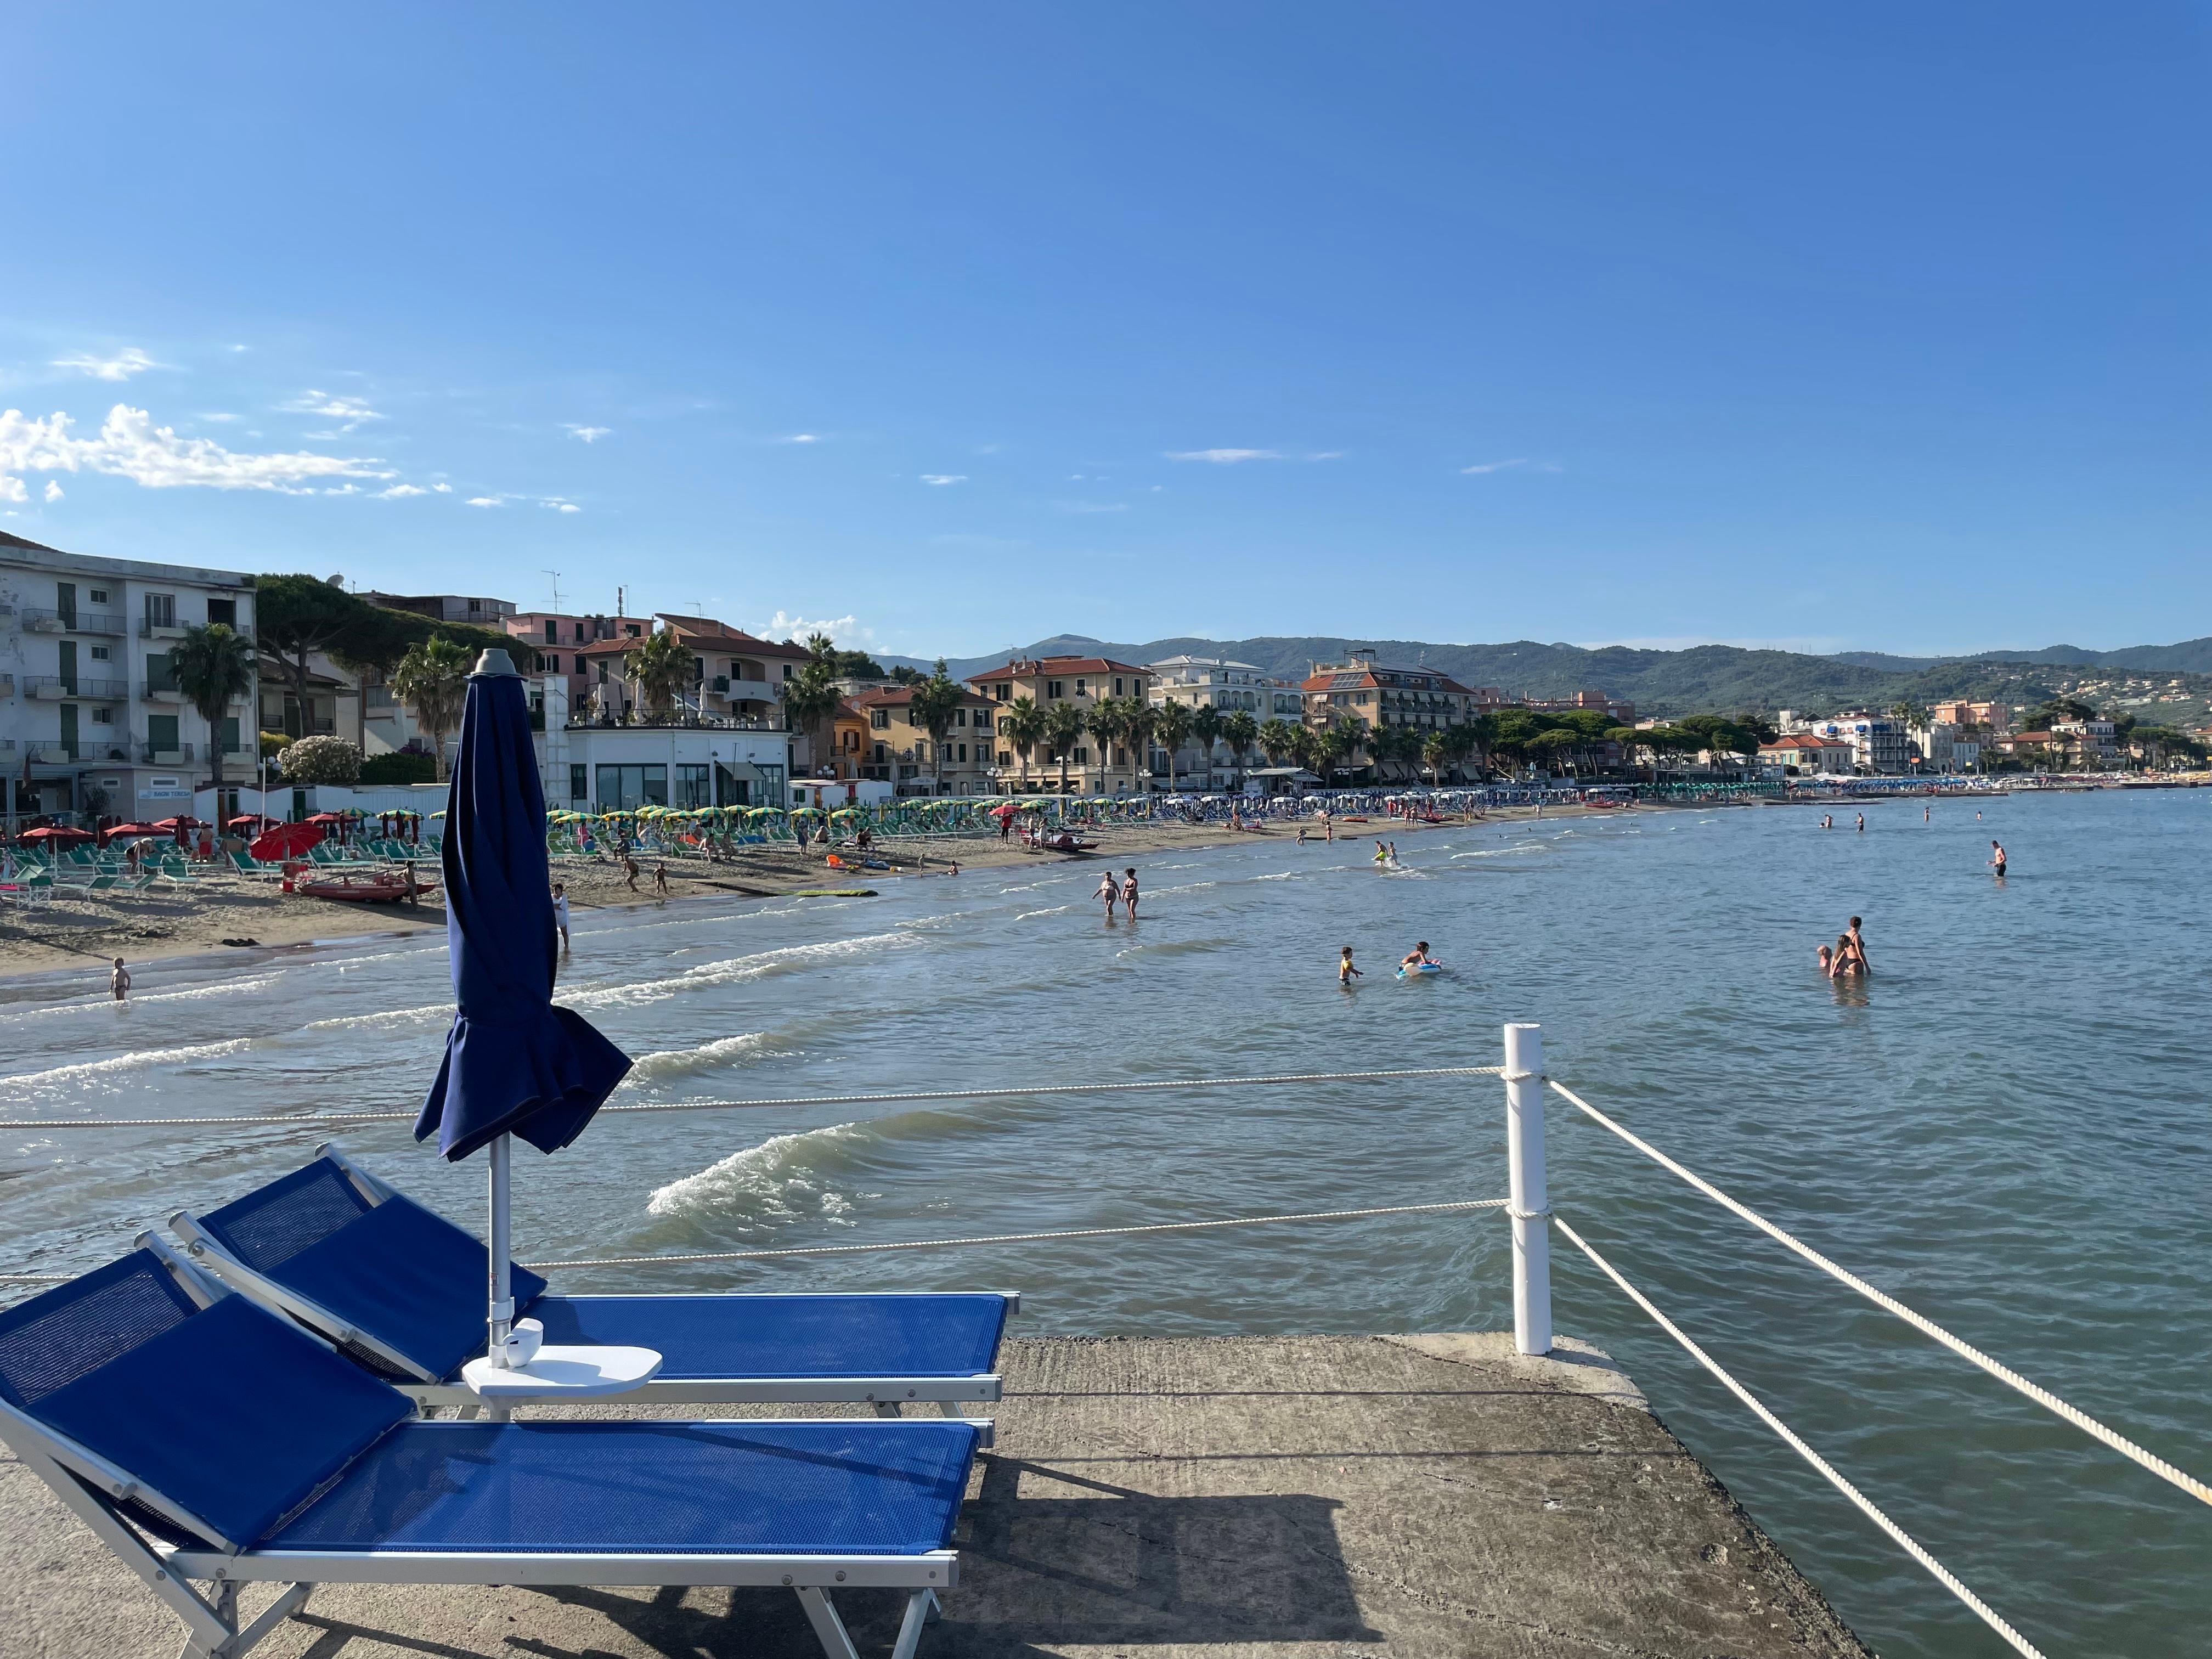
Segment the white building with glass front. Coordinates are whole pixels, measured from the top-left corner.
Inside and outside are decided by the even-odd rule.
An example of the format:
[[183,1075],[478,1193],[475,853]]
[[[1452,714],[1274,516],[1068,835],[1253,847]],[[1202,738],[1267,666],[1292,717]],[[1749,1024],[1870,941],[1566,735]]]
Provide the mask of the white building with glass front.
[[548,809],[594,813],[633,810],[641,806],[786,805],[789,803],[790,732],[749,724],[688,716],[665,725],[569,724],[568,677],[548,675],[527,683],[534,719],[542,713],[543,729],[535,735]]
[[[1302,696],[1297,684],[1270,676],[1254,664],[1185,654],[1159,660],[1146,667],[1152,678],[1148,701],[1156,708],[1171,702],[1193,708],[1212,707],[1225,717],[1239,712],[1249,714],[1256,725],[1278,719],[1296,724],[1302,714]],[[1211,755],[1201,756],[1201,744],[1188,740],[1176,757],[1175,774],[1188,787],[1210,789],[1234,775],[1239,763],[1227,741],[1216,739]],[[1165,753],[1155,750],[1154,774],[1164,783],[1168,776]],[[1266,762],[1249,750],[1242,763],[1246,769]]]
[[256,766],[255,690],[249,689],[211,726],[179,690],[168,653],[189,627],[222,621],[252,639],[255,579],[246,573],[72,554],[0,532],[0,773],[5,774],[5,806],[15,813],[153,820],[191,811],[195,787],[210,776],[218,750],[228,782],[245,781]]

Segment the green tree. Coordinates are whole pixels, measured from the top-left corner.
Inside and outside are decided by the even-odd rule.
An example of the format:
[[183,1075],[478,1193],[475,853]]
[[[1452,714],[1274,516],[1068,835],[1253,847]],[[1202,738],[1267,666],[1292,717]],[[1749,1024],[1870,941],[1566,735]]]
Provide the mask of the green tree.
[[445,748],[446,735],[458,727],[465,697],[466,680],[473,665],[466,648],[450,640],[430,640],[410,649],[396,666],[391,683],[394,695],[413,709],[416,720],[432,738],[438,781],[447,781],[450,774]]
[[1180,749],[1191,735],[1193,710],[1188,706],[1173,701],[1166,701],[1154,709],[1153,732],[1168,757],[1170,793],[1176,793],[1178,787],[1177,768]]
[[1157,729],[1158,711],[1142,694],[1132,696],[1126,702],[1127,715],[1125,741],[1128,747],[1132,793],[1138,790],[1138,775],[1149,763],[1149,750]]
[[287,781],[295,785],[351,784],[358,781],[363,762],[361,750],[352,743],[331,733],[301,738],[286,746],[279,759],[279,769]]
[[1240,793],[1243,787],[1247,757],[1260,738],[1261,728],[1251,713],[1237,709],[1230,714],[1222,723],[1221,737],[1231,747],[1236,770],[1236,787]]
[[1053,702],[1043,714],[1043,738],[1049,753],[1058,759],[1060,769],[1060,791],[1064,795],[1068,792],[1068,757],[1085,726],[1084,712],[1069,699]]
[[838,677],[834,662],[818,655],[811,657],[793,678],[781,684],[781,700],[787,728],[805,736],[808,743],[811,763],[818,769],[825,757],[825,737],[834,731],[834,719],[844,702],[836,683]]
[[257,664],[255,649],[245,637],[223,623],[187,628],[183,638],[173,646],[170,653],[171,671],[178,686],[205,721],[210,735],[209,745],[213,785],[219,792],[224,784],[222,725],[230,702],[247,696],[254,688]]
[[1304,728],[1296,723],[1276,717],[1261,724],[1257,734],[1260,748],[1273,766],[1281,766],[1297,762],[1298,758],[1298,734]]
[[1024,787],[1030,782],[1030,769],[1034,751],[1046,738],[1047,718],[1029,696],[1013,698],[1000,718],[1000,731],[1020,757]]
[[1432,788],[1440,787],[1442,769],[1454,758],[1452,741],[1446,730],[1440,729],[1430,732],[1422,741],[1420,758],[1430,772]]
[[637,687],[649,720],[659,724],[672,719],[681,691],[698,680],[697,659],[672,631],[665,629],[647,635],[636,647],[623,653],[624,673]]
[[255,579],[255,625],[257,642],[289,682],[304,720],[309,705],[310,655],[326,652],[362,624],[364,612],[375,609],[334,584],[303,574],[264,574]]
[[914,724],[928,732],[931,744],[933,793],[942,794],[942,754],[945,739],[969,695],[962,685],[950,678],[945,659],[938,659],[932,677],[912,689],[909,715]]
[[1191,737],[1198,744],[1206,773],[1206,787],[1212,787],[1214,747],[1223,733],[1224,717],[1221,710],[1209,702],[1194,708],[1190,719]]

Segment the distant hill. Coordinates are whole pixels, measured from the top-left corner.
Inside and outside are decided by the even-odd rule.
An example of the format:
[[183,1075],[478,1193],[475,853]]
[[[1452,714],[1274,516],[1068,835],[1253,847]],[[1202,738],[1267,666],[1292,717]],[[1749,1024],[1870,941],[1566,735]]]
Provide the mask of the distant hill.
[[[1557,696],[1591,689],[1632,700],[1642,712],[1659,715],[1789,708],[1816,714],[1853,705],[1885,706],[1902,699],[1922,702],[1956,696],[2028,703],[2079,692],[2100,705],[2126,704],[2145,720],[2194,721],[2212,712],[2212,638],[2100,653],[2069,647],[1937,658],[1863,652],[1822,655],[1714,645],[1668,651],[1525,641],[1473,645],[1336,636],[1271,636],[1223,641],[1183,636],[1126,643],[1063,634],[1021,647],[1023,655],[1098,654],[1139,665],[1186,653],[1243,660],[1284,678],[1304,678],[1316,661],[1340,660],[1351,648],[1371,649],[1385,662],[1437,668],[1471,687],[1493,686],[1520,696]],[[947,661],[955,677],[967,678],[1006,661],[1005,653]],[[933,665],[921,659],[881,657],[885,665]]]

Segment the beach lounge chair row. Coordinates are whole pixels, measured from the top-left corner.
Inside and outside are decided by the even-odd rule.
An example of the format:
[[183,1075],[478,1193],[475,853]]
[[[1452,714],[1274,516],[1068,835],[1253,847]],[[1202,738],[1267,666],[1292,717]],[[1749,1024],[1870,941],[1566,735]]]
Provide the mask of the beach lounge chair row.
[[[122,1259],[0,1313],[0,1437],[187,1626],[186,1659],[236,1659],[328,1583],[785,1586],[795,1591],[829,1659],[858,1659],[830,1595],[840,1587],[893,1587],[908,1594],[893,1659],[909,1659],[959,1564],[951,1540],[975,1455],[989,1443],[989,1424],[951,1415],[964,1400],[998,1398],[995,1354],[1012,1296],[556,1297],[519,1267],[514,1293],[551,1342],[651,1346],[664,1357],[659,1376],[625,1399],[665,1403],[845,1400],[895,1419],[903,1399],[935,1400],[950,1419],[428,1421],[425,1405],[474,1402],[459,1369],[483,1344],[483,1246],[325,1147],[312,1164],[202,1217],[175,1217],[182,1249],[144,1234]],[[259,1580],[289,1586],[258,1617],[241,1617],[236,1586]]]

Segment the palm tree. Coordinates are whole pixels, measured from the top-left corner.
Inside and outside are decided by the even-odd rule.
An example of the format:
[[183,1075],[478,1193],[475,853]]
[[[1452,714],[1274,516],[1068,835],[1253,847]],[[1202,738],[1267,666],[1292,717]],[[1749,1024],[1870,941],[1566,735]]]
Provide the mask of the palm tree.
[[229,703],[247,696],[255,685],[258,655],[255,647],[225,623],[189,627],[170,653],[171,675],[178,687],[208,725],[213,786],[219,793],[223,786],[222,757],[224,750],[222,726]]
[[1453,747],[1451,740],[1443,729],[1430,732],[1421,744],[1419,758],[1430,771],[1432,788],[1440,787],[1442,769],[1453,757]]
[[694,683],[697,677],[696,659],[674,633],[665,629],[650,635],[623,657],[625,676],[636,684],[650,720],[657,723],[670,719],[683,688]]
[[1164,702],[1154,710],[1153,733],[1168,755],[1170,793],[1176,792],[1178,787],[1176,769],[1179,750],[1191,734],[1193,710],[1188,706],[1170,700]]
[[796,678],[783,683],[781,691],[787,728],[803,735],[808,741],[811,763],[818,768],[823,757],[823,728],[833,720],[843,701],[836,682],[835,666],[817,657],[805,663]]
[[446,734],[458,726],[465,699],[466,682],[472,665],[467,649],[453,641],[434,638],[411,647],[402,658],[392,675],[391,686],[393,694],[413,710],[416,721],[432,737],[436,781],[447,781],[450,776],[444,744]]
[[1029,783],[1030,768],[1033,752],[1046,736],[1046,718],[1030,696],[1017,697],[1006,705],[1006,713],[1001,717],[1000,730],[1021,758],[1023,783],[1025,787]]
[[1067,765],[1071,749],[1084,729],[1085,720],[1083,712],[1071,701],[1063,700],[1052,703],[1043,714],[1043,738],[1049,752],[1056,756],[1060,764],[1060,789],[1063,797],[1067,792]]
[[1304,728],[1295,723],[1277,717],[1261,724],[1256,733],[1260,747],[1272,765],[1279,766],[1299,760],[1299,732]]
[[1199,745],[1206,774],[1206,788],[1212,788],[1215,744],[1223,733],[1224,717],[1219,708],[1208,702],[1194,708],[1190,717],[1190,734]]
[[1289,756],[1296,764],[1314,775],[1324,788],[1328,785],[1328,769],[1330,751],[1328,736],[1322,729],[1298,725],[1291,726],[1288,746]]
[[933,794],[942,794],[941,763],[944,741],[968,695],[963,687],[949,677],[945,662],[942,658],[936,662],[932,678],[912,688],[908,717],[913,724],[928,732],[932,748]]
[[1117,741],[1127,743],[1130,716],[1124,700],[1108,696],[1097,697],[1085,716],[1085,724],[1098,742],[1102,792],[1105,787],[1112,761],[1113,747]]
[[1138,773],[1148,763],[1148,750],[1157,731],[1158,710],[1141,695],[1131,696],[1127,702],[1127,719],[1124,739],[1128,748],[1132,793],[1137,793]]
[[1236,765],[1236,788],[1242,793],[1246,757],[1261,736],[1261,727],[1250,713],[1239,710],[1231,713],[1222,723],[1221,736],[1230,745]]

